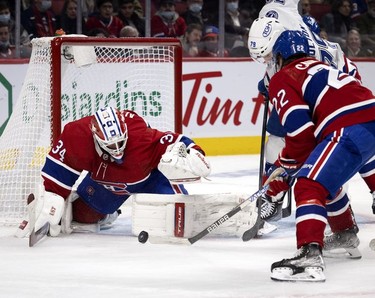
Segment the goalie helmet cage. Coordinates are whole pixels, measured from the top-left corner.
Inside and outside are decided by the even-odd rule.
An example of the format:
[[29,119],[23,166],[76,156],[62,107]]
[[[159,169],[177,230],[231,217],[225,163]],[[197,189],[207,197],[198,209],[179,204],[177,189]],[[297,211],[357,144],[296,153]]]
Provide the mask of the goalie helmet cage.
[[18,224],[26,214],[26,199],[29,193],[37,191],[42,182],[40,172],[47,154],[66,123],[94,114],[101,107],[111,106],[121,109],[133,110],[146,119],[152,127],[165,131],[182,132],[182,49],[178,39],[168,38],[98,38],[75,35],[65,35],[67,36],[32,39],[32,53],[23,86],[8,123],[0,139],[0,226]]

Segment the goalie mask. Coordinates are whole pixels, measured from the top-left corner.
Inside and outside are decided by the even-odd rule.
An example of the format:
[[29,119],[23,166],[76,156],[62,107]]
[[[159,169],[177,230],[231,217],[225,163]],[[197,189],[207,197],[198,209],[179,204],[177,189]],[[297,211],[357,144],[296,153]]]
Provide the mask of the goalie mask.
[[256,61],[263,64],[271,61],[272,55],[272,49],[277,39],[280,35],[285,29],[278,20],[274,18],[266,17],[262,17],[255,20],[252,25],[249,32],[248,41],[248,46],[251,57]]
[[91,124],[91,128],[93,135],[94,139],[99,146],[103,150],[113,157],[116,161],[120,161],[123,156],[127,140],[127,128],[124,117],[118,110],[111,107],[107,107],[109,108],[101,109],[96,112],[92,120]]

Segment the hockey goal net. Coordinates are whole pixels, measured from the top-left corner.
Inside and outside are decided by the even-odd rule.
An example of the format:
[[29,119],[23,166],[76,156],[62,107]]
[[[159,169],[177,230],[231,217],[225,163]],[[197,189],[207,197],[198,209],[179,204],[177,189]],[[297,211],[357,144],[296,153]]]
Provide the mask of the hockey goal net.
[[52,143],[60,134],[66,123],[92,114],[101,107],[112,106],[117,108],[134,110],[148,121],[152,127],[164,130],[182,131],[181,111],[182,91],[182,53],[179,41],[175,39],[147,38],[95,38],[68,35],[66,36],[35,39],[31,42],[33,49],[24,83],[8,123],[0,139],[0,225],[15,225],[25,216],[27,195],[37,189],[42,182],[40,171]]

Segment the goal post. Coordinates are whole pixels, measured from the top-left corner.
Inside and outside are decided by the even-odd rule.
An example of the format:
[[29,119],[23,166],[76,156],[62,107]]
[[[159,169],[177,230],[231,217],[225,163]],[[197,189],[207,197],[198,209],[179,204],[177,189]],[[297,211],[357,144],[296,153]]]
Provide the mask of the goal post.
[[40,171],[52,144],[59,136],[65,124],[92,114],[101,107],[111,106],[121,109],[133,110],[146,119],[152,127],[165,131],[169,130],[182,133],[182,49],[178,39],[170,38],[100,38],[77,35],[67,35],[63,36],[32,39],[32,53],[24,82],[18,99],[14,106],[13,112],[3,133],[0,138],[0,225],[15,225],[25,216],[27,194],[36,191],[42,181]]

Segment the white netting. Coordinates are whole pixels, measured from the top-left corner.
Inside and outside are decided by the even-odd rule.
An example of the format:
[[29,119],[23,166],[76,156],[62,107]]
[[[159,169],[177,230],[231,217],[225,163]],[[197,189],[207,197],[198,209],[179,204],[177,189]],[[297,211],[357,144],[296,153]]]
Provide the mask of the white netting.
[[[60,39],[62,43],[54,42],[56,38],[41,38],[32,40],[33,49],[25,80],[11,117],[0,139],[0,225],[16,225],[26,212],[26,198],[29,193],[34,191],[41,182],[40,171],[51,143],[51,119],[56,119],[56,113],[51,114],[51,106],[61,103],[61,121],[62,127],[69,122],[93,114],[99,107],[112,106],[121,109],[130,109],[145,117],[152,127],[162,130],[175,130],[175,63],[182,63],[174,56],[176,44],[169,42],[146,40],[107,39],[109,40],[68,36]],[[52,44],[60,49],[61,62],[55,57],[52,62]],[[61,81],[61,93],[55,93],[59,86]],[[61,72],[54,71],[61,65]],[[60,94],[52,100],[53,95]]]

